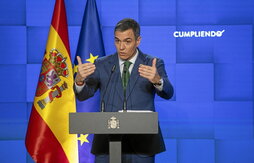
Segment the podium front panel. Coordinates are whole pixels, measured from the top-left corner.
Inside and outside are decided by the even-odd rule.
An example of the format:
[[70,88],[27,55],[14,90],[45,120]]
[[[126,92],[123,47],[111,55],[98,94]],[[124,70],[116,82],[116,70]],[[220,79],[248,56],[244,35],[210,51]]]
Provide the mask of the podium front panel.
[[90,134],[158,134],[158,112],[81,112],[79,113],[70,113],[69,118],[69,125],[70,129],[69,130],[70,134],[85,134],[83,133]]

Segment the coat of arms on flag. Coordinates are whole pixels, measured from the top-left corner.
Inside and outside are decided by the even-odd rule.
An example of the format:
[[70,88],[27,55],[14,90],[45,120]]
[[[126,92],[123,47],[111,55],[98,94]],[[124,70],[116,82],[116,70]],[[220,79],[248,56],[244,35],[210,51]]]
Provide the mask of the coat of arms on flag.
[[57,85],[61,80],[60,76],[65,77],[67,77],[69,73],[68,67],[66,62],[66,57],[62,57],[64,56],[56,49],[52,49],[49,53],[49,59],[45,58],[43,61],[37,89],[36,94],[37,97],[39,97],[45,93],[50,89],[52,90],[48,93],[48,96],[44,99],[39,100],[37,103],[40,107],[42,109],[44,109],[46,105],[54,100],[54,98],[58,98],[61,97],[63,91],[68,88],[67,84],[68,83],[64,82],[59,86]]

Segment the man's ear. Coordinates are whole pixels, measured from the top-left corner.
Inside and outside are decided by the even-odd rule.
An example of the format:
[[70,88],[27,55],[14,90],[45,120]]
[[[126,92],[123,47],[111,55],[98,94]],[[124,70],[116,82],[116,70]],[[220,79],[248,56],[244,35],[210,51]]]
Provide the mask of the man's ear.
[[141,36],[138,36],[137,40],[136,38],[136,46],[138,47],[141,41]]

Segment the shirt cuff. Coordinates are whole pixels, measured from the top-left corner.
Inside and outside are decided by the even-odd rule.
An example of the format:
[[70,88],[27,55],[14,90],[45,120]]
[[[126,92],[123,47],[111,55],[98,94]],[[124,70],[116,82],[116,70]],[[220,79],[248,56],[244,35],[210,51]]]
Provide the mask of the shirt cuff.
[[157,90],[162,91],[163,89],[163,79],[161,77],[160,81],[161,85],[154,85],[154,86]]
[[79,93],[81,92],[85,85],[85,82],[84,84],[80,86],[76,84],[76,81],[75,84],[76,92]]

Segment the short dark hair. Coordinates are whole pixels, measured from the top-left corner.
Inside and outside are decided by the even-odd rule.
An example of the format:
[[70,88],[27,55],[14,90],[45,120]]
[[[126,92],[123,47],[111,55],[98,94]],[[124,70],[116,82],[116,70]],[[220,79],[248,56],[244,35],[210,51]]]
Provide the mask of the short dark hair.
[[125,18],[125,19],[120,20],[115,27],[114,32],[115,33],[117,31],[121,31],[121,32],[125,31],[129,29],[132,29],[134,33],[135,38],[137,39],[140,35],[140,25],[133,19],[129,18]]

